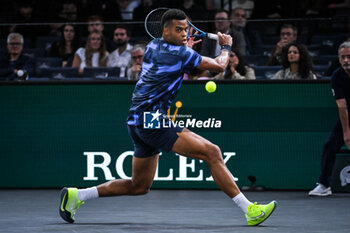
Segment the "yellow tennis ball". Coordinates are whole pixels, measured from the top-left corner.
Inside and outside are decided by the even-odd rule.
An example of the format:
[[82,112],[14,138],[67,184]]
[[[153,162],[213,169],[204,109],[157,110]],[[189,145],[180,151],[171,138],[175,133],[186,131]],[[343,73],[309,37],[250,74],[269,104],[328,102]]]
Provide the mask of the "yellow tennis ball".
[[210,93],[212,93],[216,91],[216,83],[213,81],[208,81],[205,86],[206,91]]

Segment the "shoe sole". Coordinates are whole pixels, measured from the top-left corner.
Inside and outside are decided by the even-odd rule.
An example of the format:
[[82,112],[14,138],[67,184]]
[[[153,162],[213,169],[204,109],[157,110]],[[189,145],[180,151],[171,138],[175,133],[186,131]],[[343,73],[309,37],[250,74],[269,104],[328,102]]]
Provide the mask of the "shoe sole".
[[249,225],[252,226],[257,226],[264,222],[264,221],[270,217],[276,208],[277,206],[277,202],[276,201],[272,201],[274,202],[274,207],[272,211],[270,213],[264,220],[259,223],[255,225]]
[[330,196],[333,194],[331,193],[325,193],[323,194],[309,194],[309,196],[321,197]]
[[[75,221],[69,216],[71,215],[65,208],[66,205],[68,200],[68,190],[67,188],[63,188],[60,193],[60,200],[59,213],[62,219],[68,222],[68,223],[72,223]],[[63,206],[64,211],[61,210],[61,206]],[[65,195],[67,195],[67,198],[64,199]],[[63,204],[62,202],[63,200]]]

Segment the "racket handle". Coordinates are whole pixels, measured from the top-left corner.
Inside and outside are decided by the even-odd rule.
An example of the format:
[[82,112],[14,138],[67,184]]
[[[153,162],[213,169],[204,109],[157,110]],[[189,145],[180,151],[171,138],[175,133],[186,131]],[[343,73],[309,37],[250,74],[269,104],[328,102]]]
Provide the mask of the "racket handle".
[[208,32],[207,36],[209,39],[218,40],[218,38],[217,34],[209,33]]

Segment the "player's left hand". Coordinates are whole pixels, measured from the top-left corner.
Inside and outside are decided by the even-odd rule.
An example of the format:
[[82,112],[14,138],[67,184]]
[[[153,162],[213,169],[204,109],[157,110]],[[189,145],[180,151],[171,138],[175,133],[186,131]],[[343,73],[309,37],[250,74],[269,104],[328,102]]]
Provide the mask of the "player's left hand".
[[195,37],[191,37],[191,35],[199,34],[198,33],[197,31],[193,34],[193,28],[191,28],[187,38],[187,47],[192,48],[193,48],[193,46],[201,42],[203,40],[201,39],[195,41],[195,39],[194,41]]

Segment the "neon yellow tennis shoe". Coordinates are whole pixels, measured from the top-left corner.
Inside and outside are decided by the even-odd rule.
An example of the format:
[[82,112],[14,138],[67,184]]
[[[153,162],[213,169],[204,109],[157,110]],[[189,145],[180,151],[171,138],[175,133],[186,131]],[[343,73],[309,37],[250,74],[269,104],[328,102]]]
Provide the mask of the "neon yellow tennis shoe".
[[276,207],[277,206],[277,202],[273,201],[268,204],[264,205],[259,205],[255,202],[254,204],[250,204],[248,208],[248,213],[245,215],[248,223],[248,225],[255,226],[265,221],[272,213]]
[[74,218],[76,212],[82,203],[83,204],[85,203],[81,201],[78,196],[78,189],[76,188],[63,188],[60,193],[60,200],[59,213],[62,218],[66,221],[70,223],[73,223],[75,219]]

